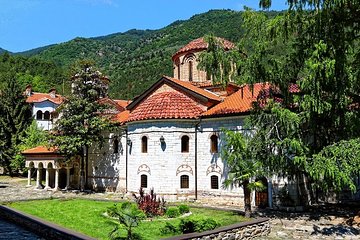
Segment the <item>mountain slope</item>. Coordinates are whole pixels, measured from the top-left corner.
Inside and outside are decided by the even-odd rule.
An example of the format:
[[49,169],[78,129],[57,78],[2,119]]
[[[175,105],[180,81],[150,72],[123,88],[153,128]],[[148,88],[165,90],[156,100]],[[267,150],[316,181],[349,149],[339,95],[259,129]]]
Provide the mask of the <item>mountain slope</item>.
[[119,33],[101,37],[93,38],[77,38],[65,43],[51,46],[33,55],[45,60],[52,61],[67,68],[73,64],[76,60],[83,59],[92,59],[111,79],[110,94],[114,97],[128,99],[133,97],[139,94],[163,75],[172,75],[172,66],[171,57],[178,49],[192,40],[210,33],[236,42],[242,35],[241,27],[242,23],[241,12],[226,10],[214,10],[206,13],[196,15],[185,21],[177,21],[164,28],[157,30],[130,30],[124,33]]

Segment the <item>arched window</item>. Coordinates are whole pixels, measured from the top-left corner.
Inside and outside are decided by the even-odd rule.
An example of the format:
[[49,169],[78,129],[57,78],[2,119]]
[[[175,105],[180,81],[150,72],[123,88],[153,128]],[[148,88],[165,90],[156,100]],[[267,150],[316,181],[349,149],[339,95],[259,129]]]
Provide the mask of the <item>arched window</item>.
[[113,142],[113,147],[114,153],[118,153],[119,151],[119,142],[117,138],[115,138]]
[[141,177],[140,182],[141,180],[141,188],[147,188],[147,175],[143,174],[139,177]]
[[189,152],[189,137],[185,135],[183,137],[182,135],[181,142],[181,152]]
[[212,135],[210,138],[210,149],[211,153],[218,153],[218,137],[216,135]]
[[43,118],[43,114],[41,110],[38,110],[36,114],[36,119],[38,120],[42,120]]
[[211,189],[219,189],[219,177],[214,175],[212,175],[210,180],[211,182]]
[[193,62],[191,61],[188,62],[189,66],[189,81],[192,81],[193,79]]
[[143,136],[141,140],[142,144],[142,145],[141,149],[142,153],[147,153],[148,149],[148,138],[145,136]]
[[187,175],[181,175],[180,178],[180,188],[189,188],[189,176]]
[[50,112],[49,111],[45,111],[44,114],[44,120],[50,120]]

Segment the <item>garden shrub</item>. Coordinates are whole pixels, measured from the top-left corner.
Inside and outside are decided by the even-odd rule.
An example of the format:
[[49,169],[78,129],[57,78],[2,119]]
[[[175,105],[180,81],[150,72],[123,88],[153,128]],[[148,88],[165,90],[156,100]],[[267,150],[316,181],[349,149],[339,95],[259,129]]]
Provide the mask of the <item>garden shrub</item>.
[[174,218],[180,216],[180,213],[179,208],[175,207],[169,207],[166,212],[166,216],[170,218]]
[[166,222],[164,228],[163,226],[160,230],[161,234],[165,235],[170,234],[175,234],[180,233],[179,228],[174,225],[168,222]]
[[191,212],[190,211],[190,210],[189,206],[185,205],[181,205],[178,207],[180,214],[183,214]]
[[182,233],[187,234],[185,233],[190,233],[195,232],[196,228],[196,221],[190,218],[184,218],[186,219],[181,219],[179,225],[179,229]]
[[204,218],[197,221],[196,222],[196,230],[197,232],[201,232],[209,230],[211,230],[215,229],[215,228],[220,226],[220,224],[216,221],[214,219],[208,218]]
[[180,223],[179,224],[179,230],[183,233],[201,232],[209,230],[212,230],[219,226],[220,226],[220,224],[214,220],[210,218],[199,218],[191,217],[189,218],[181,219]]
[[146,194],[142,188],[140,188],[138,197],[136,194],[133,194],[139,209],[140,209],[145,213],[147,217],[151,217],[156,216],[163,215],[165,211],[165,203],[164,198],[157,198],[157,196],[155,193],[153,188],[151,189],[149,194]]

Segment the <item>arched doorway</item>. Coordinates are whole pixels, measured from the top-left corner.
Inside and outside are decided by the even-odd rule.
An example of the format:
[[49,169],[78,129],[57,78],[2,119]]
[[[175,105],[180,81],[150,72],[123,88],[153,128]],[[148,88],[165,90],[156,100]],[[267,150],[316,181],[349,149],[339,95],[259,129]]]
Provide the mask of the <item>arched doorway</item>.
[[268,207],[268,183],[266,178],[264,177],[260,177],[262,178],[257,178],[256,181],[261,181],[262,183],[265,187],[264,189],[259,191],[257,189],[255,192],[255,206],[259,207],[260,208],[264,208]]

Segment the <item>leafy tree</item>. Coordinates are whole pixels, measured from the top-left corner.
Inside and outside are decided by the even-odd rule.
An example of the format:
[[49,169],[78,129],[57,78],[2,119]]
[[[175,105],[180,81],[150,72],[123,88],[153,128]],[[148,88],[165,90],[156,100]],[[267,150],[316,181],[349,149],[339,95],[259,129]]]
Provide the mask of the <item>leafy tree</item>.
[[37,126],[37,123],[34,119],[32,122],[25,131],[23,137],[22,135],[20,139],[21,143],[17,146],[17,153],[15,157],[11,163],[11,168],[16,171],[20,170],[23,171],[25,166],[25,159],[21,152],[27,149],[33,148],[42,145],[47,145],[48,143],[49,135],[48,137],[48,132],[41,129]]
[[103,137],[102,133],[110,126],[108,120],[103,114],[107,107],[98,101],[107,94],[107,78],[103,76],[100,72],[94,69],[89,62],[82,62],[76,70],[76,73],[72,79],[72,93],[58,109],[60,113],[60,118],[56,122],[54,130],[54,135],[52,145],[58,148],[61,153],[65,155],[69,159],[76,155],[81,156],[82,161],[81,168],[81,188],[83,189],[87,184],[87,168],[84,172],[84,167],[88,165],[87,159],[88,155],[88,149],[92,144],[97,143],[101,145],[103,141]]
[[1,89],[0,108],[1,115],[0,116],[0,164],[4,167],[5,171],[11,175],[13,174],[13,170],[19,170],[17,169],[12,169],[12,163],[17,153],[17,149],[21,141],[22,138],[25,134],[26,129],[31,122],[31,112],[30,107],[25,101],[25,97],[22,92],[14,77],[14,74],[10,74],[4,77],[5,85],[3,89]]
[[[326,190],[340,190],[348,187],[355,191],[356,186],[353,180],[360,169],[358,163],[357,154],[348,154],[358,151],[360,134],[359,90],[359,19],[356,13],[360,6],[360,1],[346,0],[342,1],[334,0],[300,1],[288,0],[289,10],[275,17],[270,17],[262,12],[255,12],[248,9],[243,13],[245,30],[244,37],[253,41],[240,41],[238,52],[244,53],[243,57],[230,59],[237,69],[238,79],[234,79],[240,83],[269,82],[273,88],[265,99],[259,99],[258,109],[252,113],[250,127],[257,130],[252,140],[253,158],[261,161],[272,174],[296,178],[301,183],[305,178],[308,185],[298,184],[302,187],[299,191],[303,205],[309,203],[308,194],[315,200],[312,190],[313,186]],[[267,8],[271,5],[271,1],[260,1],[260,5]],[[295,82],[299,90],[292,91]],[[273,97],[277,101],[270,101]]]
[[[139,236],[137,234],[133,233],[133,228],[137,227],[141,222],[141,220],[145,219],[145,215],[144,212],[139,209],[136,205],[129,202],[125,202],[124,204],[123,202],[119,208],[116,204],[112,207],[108,208],[107,213],[108,213],[110,217],[116,217],[119,222],[119,224],[125,227],[127,232],[127,238],[128,240],[139,239]],[[111,239],[120,239],[122,238],[118,237],[119,226],[116,226],[110,234]]]
[[251,214],[251,191],[256,188],[261,189],[264,187],[260,182],[255,182],[250,180],[263,175],[263,163],[252,157],[252,149],[250,132],[246,134],[247,133],[236,132],[229,130],[225,130],[225,144],[224,148],[222,152],[222,159],[226,162],[226,166],[230,169],[229,170],[227,178],[224,182],[224,187],[230,187],[234,186],[239,187],[243,187],[244,195],[245,216],[249,218]]

